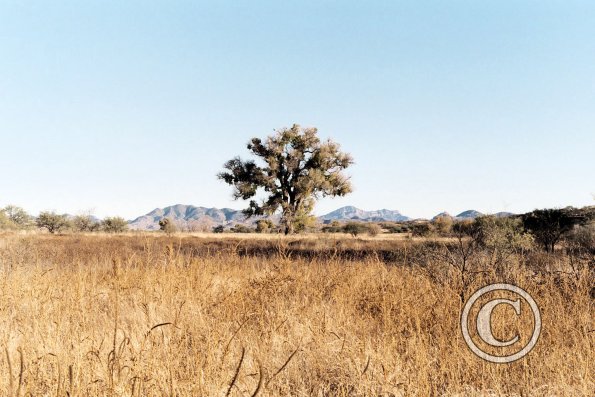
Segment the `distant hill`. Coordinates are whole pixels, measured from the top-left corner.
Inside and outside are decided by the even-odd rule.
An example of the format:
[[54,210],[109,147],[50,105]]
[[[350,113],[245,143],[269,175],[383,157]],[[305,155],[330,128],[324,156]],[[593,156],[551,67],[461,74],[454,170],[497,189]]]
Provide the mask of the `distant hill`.
[[[467,210],[455,216],[450,215],[448,212],[443,212],[438,214],[432,218],[432,222],[433,221],[440,217],[449,217],[456,220],[474,219],[481,216],[486,215],[475,210]],[[513,216],[516,214],[509,212],[499,212],[492,215],[499,218]]]
[[454,217],[447,212],[442,212],[438,214],[431,219],[432,221],[436,220],[436,219],[441,217],[454,218]]
[[402,215],[399,211],[393,210],[382,209],[380,210],[368,211],[357,208],[353,206],[345,206],[320,217],[319,217],[322,221],[345,220],[379,221],[393,221],[397,222],[410,220],[412,218]]
[[208,229],[213,226],[220,225],[233,225],[239,223],[245,223],[246,219],[244,215],[240,210],[199,207],[179,204],[163,208],[157,208],[152,211],[129,222],[130,229],[145,230],[159,230],[159,221],[164,218],[170,218],[181,228],[195,229],[200,228]]
[[455,217],[455,218],[460,219],[474,219],[483,215],[485,215],[484,214],[475,210],[469,210],[462,212]]

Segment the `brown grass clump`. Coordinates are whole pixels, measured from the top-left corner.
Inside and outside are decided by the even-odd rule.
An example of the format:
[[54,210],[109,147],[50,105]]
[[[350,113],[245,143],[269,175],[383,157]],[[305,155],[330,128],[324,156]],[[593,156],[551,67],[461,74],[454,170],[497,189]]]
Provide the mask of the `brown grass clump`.
[[[577,396],[592,396],[595,385],[593,366],[594,338],[592,276],[588,269],[567,276],[562,258],[551,256],[545,272],[524,263],[527,258],[514,257],[502,275],[491,271],[477,272],[467,286],[461,286],[452,268],[426,252],[433,248],[417,242],[324,241],[291,239],[259,241],[139,236],[0,236],[0,338],[3,350],[0,359],[0,396],[46,395],[59,396],[111,395],[116,396]],[[486,283],[507,281],[527,289],[540,305],[544,328],[536,348],[525,358],[507,365],[490,364],[476,357],[466,346],[460,333],[461,291],[467,296]]]

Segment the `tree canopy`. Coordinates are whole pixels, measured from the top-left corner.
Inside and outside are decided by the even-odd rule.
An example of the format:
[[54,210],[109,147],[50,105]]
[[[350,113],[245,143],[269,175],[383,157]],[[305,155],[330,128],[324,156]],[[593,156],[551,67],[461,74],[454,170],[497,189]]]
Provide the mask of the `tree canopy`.
[[[316,199],[327,196],[344,196],[352,191],[350,181],[343,171],[354,162],[349,154],[341,152],[339,144],[329,140],[323,142],[319,139],[316,128],[303,128],[295,124],[290,128],[280,129],[263,141],[259,138],[252,138],[246,148],[260,161],[250,160],[244,161],[239,157],[229,160],[223,167],[227,170],[218,174],[219,179],[234,187],[234,199],[250,200],[249,207],[243,211],[246,216],[270,215],[281,209],[281,223],[286,234],[292,233],[307,225]],[[254,198],[260,190],[267,196],[259,202]]]
[[54,234],[69,226],[68,217],[64,214],[58,214],[52,211],[42,211],[36,219],[36,223],[39,228],[44,228],[48,230],[52,234]]
[[126,220],[121,217],[106,217],[102,222],[102,228],[104,232],[111,233],[121,233],[125,232],[128,228],[128,224]]
[[562,235],[571,230],[574,225],[579,223],[581,219],[572,215],[571,211],[562,209],[545,209],[541,210],[535,210],[522,216],[523,223],[526,229],[530,231],[534,236],[537,242],[548,252],[554,252],[555,245],[561,239]]

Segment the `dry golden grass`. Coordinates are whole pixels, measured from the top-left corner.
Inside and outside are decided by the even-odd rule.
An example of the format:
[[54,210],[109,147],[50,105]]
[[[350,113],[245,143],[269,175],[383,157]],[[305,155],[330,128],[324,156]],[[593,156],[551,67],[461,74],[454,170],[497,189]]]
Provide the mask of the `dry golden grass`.
[[[148,236],[29,236],[5,235],[0,237],[0,342],[0,396],[48,395],[55,396],[113,395],[118,396],[470,396],[593,396],[595,385],[593,362],[594,323],[590,291],[593,281],[586,270],[571,276],[554,272],[538,272],[512,262],[504,275],[479,274],[464,292],[469,293],[490,282],[507,281],[526,288],[540,305],[544,328],[537,347],[523,359],[508,365],[491,364],[478,358],[464,345],[459,328],[461,287],[449,269],[429,259],[422,265],[406,257],[424,258],[414,242],[380,242],[283,239],[269,242],[198,237],[171,238]],[[395,264],[377,255],[375,251],[396,251]],[[560,258],[549,258],[549,270],[561,265]],[[354,248],[371,252],[349,259]]]

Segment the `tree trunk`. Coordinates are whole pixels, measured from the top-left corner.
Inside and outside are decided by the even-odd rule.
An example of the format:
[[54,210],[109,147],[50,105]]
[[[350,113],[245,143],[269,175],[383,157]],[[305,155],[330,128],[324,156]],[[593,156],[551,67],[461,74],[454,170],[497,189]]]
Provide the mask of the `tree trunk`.
[[293,234],[295,230],[294,229],[294,217],[295,213],[290,208],[286,208],[283,213],[282,216],[282,224],[284,224],[285,229],[284,231],[285,235]]
[[292,222],[288,222],[285,226],[285,235],[289,235],[294,233],[294,229],[293,224]]

